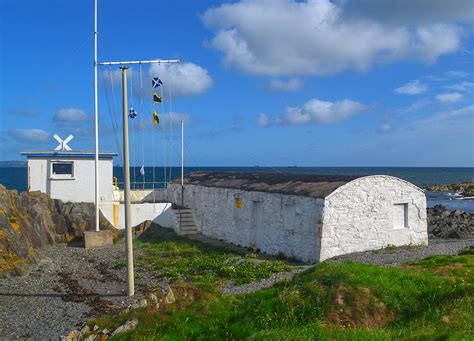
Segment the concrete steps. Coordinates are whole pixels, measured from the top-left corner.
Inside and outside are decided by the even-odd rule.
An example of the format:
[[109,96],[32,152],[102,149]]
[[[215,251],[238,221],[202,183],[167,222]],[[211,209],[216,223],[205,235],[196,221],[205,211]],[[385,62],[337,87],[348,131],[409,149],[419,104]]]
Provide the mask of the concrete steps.
[[189,235],[196,234],[199,232],[194,220],[194,218],[192,210],[188,208],[179,208],[177,209],[172,209],[173,214],[177,229],[177,233],[181,235]]

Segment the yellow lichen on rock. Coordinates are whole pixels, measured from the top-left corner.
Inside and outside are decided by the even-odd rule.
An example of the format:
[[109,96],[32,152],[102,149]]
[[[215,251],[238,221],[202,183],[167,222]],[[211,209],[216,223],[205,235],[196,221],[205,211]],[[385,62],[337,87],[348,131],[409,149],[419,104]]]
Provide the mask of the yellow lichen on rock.
[[20,232],[20,226],[19,222],[14,222],[10,223],[10,224],[12,228],[16,233]]
[[14,254],[11,252],[6,252],[2,249],[4,251],[0,253],[0,273],[2,272],[6,272],[15,269],[20,269],[25,267],[26,266],[26,262],[25,260],[18,257]]
[[4,240],[8,242],[11,240],[10,235],[9,237],[5,231],[0,229],[0,240]]

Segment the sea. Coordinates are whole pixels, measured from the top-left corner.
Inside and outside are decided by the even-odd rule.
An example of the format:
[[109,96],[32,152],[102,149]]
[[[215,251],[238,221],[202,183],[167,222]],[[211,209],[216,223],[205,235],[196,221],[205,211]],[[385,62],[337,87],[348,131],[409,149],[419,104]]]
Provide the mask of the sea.
[[[465,167],[461,168],[395,167],[270,167],[257,166],[253,167],[184,167],[185,174],[197,171],[219,171],[284,173],[298,175],[352,175],[357,176],[381,174],[395,176],[413,183],[420,187],[437,184],[449,184],[467,181],[474,181],[474,168]],[[144,167],[145,178],[140,173],[140,167],[131,167],[131,187],[136,189],[145,188],[163,188],[165,183],[179,178],[181,173],[180,167]],[[456,209],[465,211],[474,212],[474,197],[465,197],[455,192],[438,192],[426,191],[428,208],[440,204],[450,209]],[[0,183],[8,188],[23,191],[27,191],[27,167],[0,167]],[[115,166],[113,171],[120,188],[123,183],[123,169]]]

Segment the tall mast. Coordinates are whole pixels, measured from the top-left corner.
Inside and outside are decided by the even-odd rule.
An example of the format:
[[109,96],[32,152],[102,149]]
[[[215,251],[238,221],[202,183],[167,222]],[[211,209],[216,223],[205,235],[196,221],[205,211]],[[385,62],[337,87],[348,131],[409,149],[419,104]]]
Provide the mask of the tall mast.
[[130,184],[130,175],[129,152],[128,123],[127,83],[127,74],[126,72],[128,68],[125,66],[121,66],[122,76],[122,97],[123,131],[123,154],[124,190],[124,199],[125,217],[126,239],[127,267],[127,276],[128,296],[133,296],[135,292],[134,281],[133,245],[133,240],[131,221],[131,207]]
[[98,81],[98,59],[97,54],[98,46],[98,35],[97,28],[98,24],[97,11],[97,1],[99,0],[94,0],[94,109],[95,131],[95,227],[96,231],[99,231],[99,153],[98,130]]
[[123,133],[124,179],[125,181],[124,196],[126,234],[127,264],[127,273],[128,295],[133,296],[135,291],[134,284],[133,250],[132,241],[131,218],[130,183],[129,149],[128,142],[127,90],[126,65],[133,64],[175,63],[179,63],[179,60],[148,60],[124,61],[98,62],[97,53],[97,40],[98,36],[97,27],[97,0],[94,0],[94,102],[95,124],[95,199],[96,221],[96,231],[99,231],[99,169],[98,164],[99,158],[98,135],[98,101],[97,78],[97,69],[99,65],[117,65],[121,66],[122,72],[122,87]]
[[181,123],[181,186],[184,186],[184,121],[182,118]]

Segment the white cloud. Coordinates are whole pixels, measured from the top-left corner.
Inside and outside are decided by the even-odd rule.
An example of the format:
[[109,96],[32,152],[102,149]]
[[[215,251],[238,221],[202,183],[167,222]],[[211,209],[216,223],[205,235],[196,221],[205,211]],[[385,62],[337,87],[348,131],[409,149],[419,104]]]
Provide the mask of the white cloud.
[[187,114],[171,112],[172,113],[158,113],[159,123],[158,127],[153,125],[151,119],[147,120],[140,121],[140,125],[139,126],[140,130],[158,129],[162,129],[168,131],[171,127],[171,130],[176,130],[180,129],[181,120],[183,120],[185,124],[187,124],[192,121],[192,117]]
[[257,118],[257,124],[264,127],[274,125],[293,125],[316,124],[331,124],[339,122],[361,113],[368,109],[365,105],[351,100],[346,99],[341,101],[332,102],[328,101],[322,101],[318,99],[312,99],[304,104],[302,108],[296,107],[288,107],[284,113],[273,118],[264,113],[260,113]]
[[462,99],[462,97],[464,96],[459,93],[444,93],[436,96],[434,97],[441,103],[453,103],[457,102]]
[[462,31],[457,27],[450,24],[436,24],[431,26],[418,28],[414,37],[415,42],[411,52],[416,56],[421,57],[421,59],[429,63],[436,62],[437,58],[445,54],[456,52],[459,48]]
[[168,95],[167,87],[171,87],[171,93],[173,97],[198,95],[203,93],[211,87],[213,83],[212,79],[209,75],[207,70],[193,63],[179,63],[175,64],[152,64],[150,68],[150,76],[155,77],[159,76],[164,83],[164,92],[165,100]]
[[173,124],[180,124],[182,120],[186,123],[190,122],[192,120],[191,116],[187,114],[171,112],[172,113],[166,113],[161,115],[163,120],[163,122],[167,122]]
[[[310,0],[305,1],[283,0],[243,0],[239,2],[224,4],[207,10],[202,17],[204,23],[215,32],[208,45],[224,53],[224,63],[247,73],[272,76],[323,75],[335,74],[347,70],[365,70],[377,63],[385,63],[405,59],[415,59],[430,63],[435,61],[439,56],[454,52],[459,48],[462,32],[459,26],[449,20],[461,20],[463,12],[447,14],[443,17],[443,11],[439,10],[429,21],[419,20],[432,10],[426,2],[424,12],[420,11],[417,16],[406,22],[402,20],[388,22],[382,19],[386,14],[381,3],[375,2],[363,7],[376,7],[380,11],[365,15],[362,11],[357,15],[351,15],[345,8],[360,6],[350,1]],[[400,18],[411,10],[411,2],[392,2],[390,6],[399,8]],[[443,7],[456,7],[450,4]]]
[[381,132],[382,131],[383,132],[387,132],[392,130],[392,128],[391,124],[386,123],[384,124],[380,127]]
[[454,84],[445,86],[445,88],[457,91],[465,92],[466,91],[470,91],[474,90],[474,82],[473,82],[464,81],[457,84]]
[[474,114],[474,105],[470,105],[456,109],[437,113],[429,117],[418,120],[412,123],[408,128],[417,129],[423,129],[437,123],[443,122],[447,120],[452,120],[460,118],[467,116],[471,116],[471,121],[472,123],[472,118]]
[[38,129],[35,128],[31,129],[18,129],[14,130],[12,135],[19,140],[23,142],[38,143],[44,142],[48,140],[49,139],[51,135],[47,132],[41,129]]
[[302,85],[302,83],[299,78],[292,77],[294,78],[291,78],[286,81],[278,79],[275,79],[271,80],[267,87],[268,90],[272,91],[276,91],[291,92],[296,91],[300,89]]
[[34,117],[39,115],[40,114],[38,111],[31,109],[27,109],[13,108],[8,110],[8,113],[14,115],[20,115],[28,117]]
[[396,111],[397,116],[400,117],[404,116],[408,114],[415,114],[421,110],[433,104],[433,101],[425,98],[426,99],[420,99],[409,105],[398,109]]
[[257,125],[264,127],[269,126],[273,123],[272,122],[270,118],[267,114],[263,113],[259,113],[257,116]]
[[469,74],[469,73],[461,71],[449,71],[445,73],[446,76],[451,77],[456,77],[463,78],[468,76]]
[[427,90],[427,86],[423,84],[422,84],[417,80],[410,82],[400,87],[395,89],[394,91],[399,94],[411,95],[415,95],[420,94],[426,91]]
[[343,11],[342,15],[347,18],[357,17],[362,18],[371,18],[374,20],[391,24],[414,24],[412,23],[426,24],[443,21],[454,21],[462,23],[470,23],[474,17],[474,3],[470,0],[411,0],[407,1],[387,0],[383,1],[377,0],[336,0],[336,2],[343,3]]
[[53,119],[58,123],[65,123],[78,122],[85,121],[88,119],[88,115],[82,110],[77,108],[71,108],[66,108],[58,110],[55,114]]

